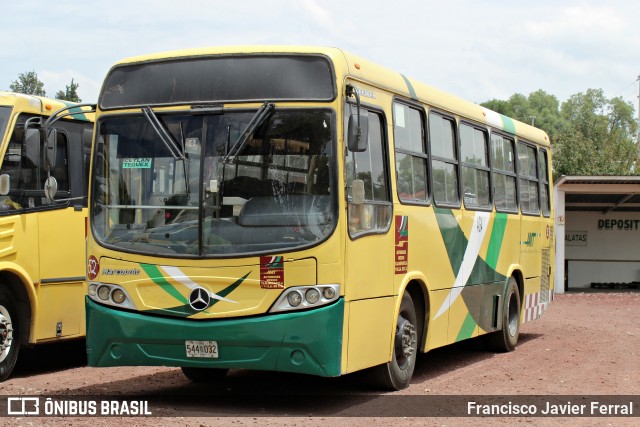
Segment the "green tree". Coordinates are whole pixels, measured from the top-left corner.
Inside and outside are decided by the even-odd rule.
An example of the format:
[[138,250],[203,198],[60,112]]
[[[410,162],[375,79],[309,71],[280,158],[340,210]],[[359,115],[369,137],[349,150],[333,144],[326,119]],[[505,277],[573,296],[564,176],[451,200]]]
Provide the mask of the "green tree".
[[58,99],[63,100],[80,103],[83,100],[79,97],[77,93],[77,89],[80,85],[78,83],[74,83],[73,77],[69,86],[68,84],[65,91],[60,90],[56,94],[55,98]]
[[629,175],[635,172],[638,159],[638,147],[636,143],[637,124],[634,119],[634,107],[620,98],[607,99],[601,89],[590,89],[585,92],[574,95],[562,104],[561,111],[563,123],[554,142],[554,171],[556,176],[563,175]]
[[10,90],[20,93],[29,94],[29,95],[46,96],[46,93],[44,89],[44,83],[39,80],[37,75],[35,71],[31,71],[24,73],[19,73],[18,80],[14,81],[10,84]]
[[535,126],[545,131],[549,136],[552,141],[561,124],[561,118],[559,108],[560,105],[558,99],[542,90],[533,92],[527,97],[521,94],[514,94],[507,100],[491,100],[481,104],[483,106],[504,115],[512,118]]

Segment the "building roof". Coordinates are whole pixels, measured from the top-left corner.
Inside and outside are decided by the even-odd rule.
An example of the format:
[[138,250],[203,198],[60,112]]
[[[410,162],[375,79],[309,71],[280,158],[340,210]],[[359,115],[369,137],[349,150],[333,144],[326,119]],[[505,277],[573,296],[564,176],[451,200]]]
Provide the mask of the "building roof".
[[562,176],[554,185],[555,189],[565,193],[565,211],[592,211],[608,213],[613,211],[620,212],[640,212],[640,176]]

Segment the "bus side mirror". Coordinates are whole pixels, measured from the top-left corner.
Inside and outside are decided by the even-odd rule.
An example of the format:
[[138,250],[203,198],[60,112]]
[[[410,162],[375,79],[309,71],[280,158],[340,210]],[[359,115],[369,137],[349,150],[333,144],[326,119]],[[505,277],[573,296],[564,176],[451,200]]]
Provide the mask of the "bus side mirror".
[[37,167],[40,163],[40,147],[41,143],[40,134],[40,130],[36,128],[27,128],[25,132],[24,147],[24,155],[23,157],[25,161],[24,167],[31,168]]
[[347,142],[349,151],[354,152],[362,152],[367,150],[368,140],[368,116],[367,111],[359,110],[358,112],[350,114],[348,124],[348,129]]
[[87,128],[84,128],[82,134],[82,142],[83,146],[90,146],[92,142],[93,136],[93,129],[91,128],[85,129]]
[[56,161],[57,137],[57,129],[51,129],[47,137],[46,147],[46,170],[50,171],[54,169]]

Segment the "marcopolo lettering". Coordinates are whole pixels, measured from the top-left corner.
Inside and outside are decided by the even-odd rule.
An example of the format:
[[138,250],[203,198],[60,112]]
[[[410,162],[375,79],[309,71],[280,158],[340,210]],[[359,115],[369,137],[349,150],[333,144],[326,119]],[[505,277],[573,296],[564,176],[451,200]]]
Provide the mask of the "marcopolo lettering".
[[597,224],[598,226],[598,230],[609,230],[632,231],[636,231],[640,230],[640,219],[599,219]]

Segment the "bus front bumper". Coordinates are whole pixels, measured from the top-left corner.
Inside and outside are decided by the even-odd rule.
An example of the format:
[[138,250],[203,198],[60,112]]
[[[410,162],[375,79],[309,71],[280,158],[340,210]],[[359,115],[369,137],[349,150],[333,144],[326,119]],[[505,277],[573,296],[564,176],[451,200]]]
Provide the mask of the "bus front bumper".
[[[293,312],[238,319],[222,319],[211,321],[190,320],[152,316],[142,313],[117,310],[99,304],[86,297],[88,365],[96,367],[121,366],[170,366],[216,368],[236,368],[281,371],[327,376],[337,376],[341,374],[342,337],[344,312],[344,303],[342,299],[334,304],[309,311]],[[186,355],[186,340],[193,341],[216,341],[218,348],[218,358],[193,358]]]

